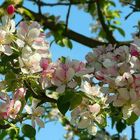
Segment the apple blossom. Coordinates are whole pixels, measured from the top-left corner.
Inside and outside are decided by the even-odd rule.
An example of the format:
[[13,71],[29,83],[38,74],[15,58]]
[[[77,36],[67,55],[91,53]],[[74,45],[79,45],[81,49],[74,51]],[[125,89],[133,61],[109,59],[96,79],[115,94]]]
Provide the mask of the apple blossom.
[[19,88],[15,91],[14,96],[13,98],[17,100],[18,99],[24,99],[26,94],[26,89],[22,87],[20,88]]
[[44,114],[45,111],[43,107],[39,107],[39,105],[37,108],[37,106],[39,102],[39,100],[35,99],[33,99],[32,102],[32,107],[29,107],[27,104],[25,107],[26,112],[30,115],[31,115],[32,126],[35,127],[35,121],[40,127],[44,127],[44,123],[39,117]]
[[16,118],[18,113],[19,113],[21,106],[21,102],[18,100],[11,100],[7,108],[7,113],[8,117],[11,117],[9,118],[15,119]]

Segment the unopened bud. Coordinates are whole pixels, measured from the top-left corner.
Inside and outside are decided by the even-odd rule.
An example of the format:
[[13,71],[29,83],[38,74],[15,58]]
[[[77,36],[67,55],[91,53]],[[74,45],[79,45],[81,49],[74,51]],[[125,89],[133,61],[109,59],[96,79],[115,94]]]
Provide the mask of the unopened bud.
[[10,15],[14,14],[15,10],[14,4],[13,6],[12,4],[8,6],[7,9],[7,13]]

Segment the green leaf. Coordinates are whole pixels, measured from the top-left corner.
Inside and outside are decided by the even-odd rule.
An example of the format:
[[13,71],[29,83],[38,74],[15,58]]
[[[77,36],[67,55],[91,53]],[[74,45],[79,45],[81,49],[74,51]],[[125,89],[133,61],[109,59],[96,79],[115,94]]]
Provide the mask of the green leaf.
[[111,1],[109,1],[110,5],[114,6],[115,8],[116,6],[115,2]]
[[113,24],[119,25],[122,23],[118,20],[116,20],[112,22],[115,23]]
[[8,85],[7,90],[8,91],[14,91],[17,87],[19,83],[18,82],[16,79],[16,74],[15,73],[10,71],[11,72],[7,72],[7,74],[5,76],[6,84]]
[[134,122],[138,119],[138,116],[134,113],[132,113],[130,117],[130,119],[129,117],[126,121],[127,125],[131,125],[135,123]]
[[70,109],[71,110],[75,108],[80,104],[82,100],[82,96],[80,94],[68,92],[64,94],[65,95],[60,96],[58,100],[57,99],[57,104],[58,108],[63,115],[65,115],[66,112]]
[[123,37],[125,37],[125,31],[121,28],[114,25],[109,26],[113,29],[119,30],[118,31]]
[[76,94],[72,97],[70,107],[70,110],[72,110],[78,106],[82,101],[82,96],[77,94]]
[[137,8],[140,8],[140,1],[139,0],[135,0],[135,4]]
[[120,120],[120,122],[119,120],[116,124],[116,128],[118,132],[119,133],[120,133],[126,128],[126,124]]
[[16,137],[17,133],[16,135],[16,130],[15,129],[11,129],[9,132],[10,138],[12,138],[12,139]]
[[72,45],[71,41],[67,38],[63,38],[63,40],[62,40],[64,45],[69,48],[72,49]]
[[22,129],[22,133],[27,137],[32,138],[34,138],[36,134],[36,130],[30,125],[27,124],[23,125]]
[[0,132],[0,139],[3,140],[4,140],[4,139],[7,135],[7,131],[3,130]]
[[58,40],[56,43],[62,47],[64,47],[64,44],[62,40]]
[[60,60],[64,65],[66,61],[66,57],[62,56],[60,59]]
[[118,27],[116,28],[120,34],[124,37],[125,37],[125,31],[121,28]]
[[29,10],[22,7],[18,8],[17,10],[20,14],[28,16],[30,19],[34,20],[35,18]]
[[111,128],[113,129],[114,126],[116,121],[115,120],[112,116],[111,119]]
[[60,112],[64,115],[65,115],[65,113],[69,110],[70,106],[70,101],[68,97],[64,95],[63,95],[59,97],[57,101],[57,106]]

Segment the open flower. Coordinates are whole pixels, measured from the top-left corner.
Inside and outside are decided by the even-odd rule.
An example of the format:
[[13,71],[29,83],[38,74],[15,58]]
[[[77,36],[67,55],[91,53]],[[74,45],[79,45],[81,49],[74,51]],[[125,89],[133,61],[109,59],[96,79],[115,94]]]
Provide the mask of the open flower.
[[22,87],[20,88],[19,88],[15,91],[14,95],[14,99],[17,99],[15,100],[20,99],[24,99],[24,98],[26,94],[26,89]]
[[22,47],[25,43],[25,42],[30,45],[31,45],[36,38],[39,37],[40,33],[40,25],[36,22],[20,22],[19,27],[17,31],[18,40],[17,43],[19,45],[18,43],[20,42],[20,44]]
[[22,54],[20,58],[19,56],[19,62],[22,72],[27,74],[28,73],[35,73],[40,71],[43,69],[40,67],[41,55],[39,53],[33,52],[29,46],[24,47],[22,50]]
[[16,118],[18,113],[19,113],[21,106],[21,102],[18,100],[14,101],[16,100],[11,100],[8,106],[7,113],[10,118],[15,119]]
[[0,25],[0,52],[2,52],[7,55],[11,55],[13,52],[11,48],[11,45],[10,45],[13,40],[14,40],[13,37],[14,35],[13,34],[15,31],[15,24],[14,20],[12,20],[7,16],[3,16],[2,19],[2,25]]
[[45,111],[43,107],[37,107],[37,106],[40,101],[36,99],[33,99],[32,101],[32,105],[30,108],[27,104],[25,107],[26,112],[31,115],[32,126],[35,128],[35,121],[37,124],[38,125],[43,128],[44,126],[45,128],[44,123],[39,117],[44,114]]
[[101,92],[100,91],[100,87],[98,86],[92,86],[89,82],[85,81],[83,83],[82,81],[81,89],[82,91],[90,95],[95,96],[99,96]]

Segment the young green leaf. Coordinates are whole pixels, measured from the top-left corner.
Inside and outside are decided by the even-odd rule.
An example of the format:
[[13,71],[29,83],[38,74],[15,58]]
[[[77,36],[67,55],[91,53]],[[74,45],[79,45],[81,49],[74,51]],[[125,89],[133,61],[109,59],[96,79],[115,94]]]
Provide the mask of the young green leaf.
[[30,125],[27,124],[23,125],[22,129],[22,133],[27,137],[31,138],[35,137],[36,133],[36,130]]

